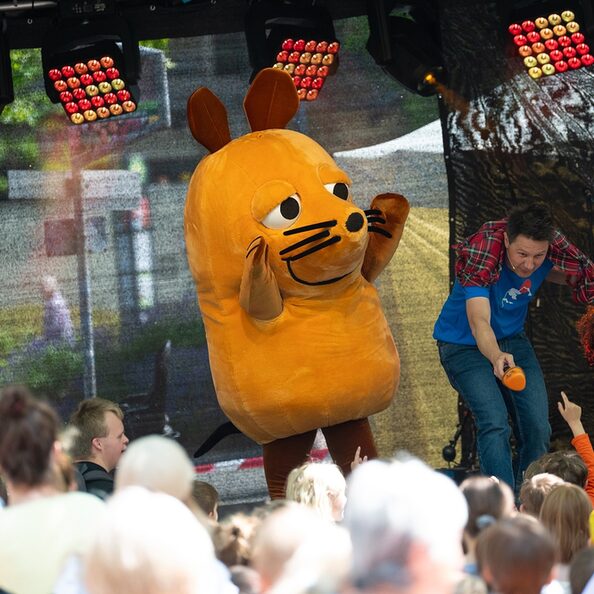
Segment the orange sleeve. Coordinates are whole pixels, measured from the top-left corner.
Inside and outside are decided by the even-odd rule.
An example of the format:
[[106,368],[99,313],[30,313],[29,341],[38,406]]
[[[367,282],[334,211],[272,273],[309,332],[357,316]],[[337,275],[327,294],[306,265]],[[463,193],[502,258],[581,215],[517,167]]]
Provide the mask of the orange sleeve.
[[573,438],[571,443],[585,463],[588,469],[588,477],[585,489],[594,507],[594,451],[589,437],[587,433],[583,433]]

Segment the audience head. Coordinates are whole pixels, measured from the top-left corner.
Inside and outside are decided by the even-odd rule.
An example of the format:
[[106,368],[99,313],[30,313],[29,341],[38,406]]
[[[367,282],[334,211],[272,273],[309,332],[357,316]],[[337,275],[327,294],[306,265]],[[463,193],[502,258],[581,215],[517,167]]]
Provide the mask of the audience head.
[[217,594],[221,591],[220,574],[217,568],[212,544],[207,532],[187,507],[175,498],[165,494],[151,492],[141,487],[129,487],[113,495],[108,501],[100,529],[92,543],[86,559],[86,584],[89,594],[206,594]]
[[122,456],[118,468],[115,487],[116,491],[129,486],[141,486],[152,491],[162,492],[173,496],[185,502],[189,499],[194,478],[194,467],[184,449],[174,440],[156,435],[150,435],[133,441]]
[[218,519],[218,512],[219,494],[215,487],[209,483],[195,478],[192,484],[192,491],[191,496],[194,502],[202,511],[207,517],[216,522]]
[[466,500],[468,507],[468,520],[465,530],[465,536],[476,538],[481,530],[503,517],[511,515],[515,509],[513,492],[507,484],[492,477],[480,476],[474,476],[466,479],[460,484],[460,489]]
[[286,499],[307,505],[317,511],[322,517],[332,521],[342,521],[346,499],[345,493],[346,487],[346,481],[339,467],[334,464],[319,462],[308,462],[299,467],[292,470],[287,478]]
[[214,527],[212,536],[215,548],[217,558],[224,564],[229,567],[236,565],[247,565],[251,562],[253,538],[260,523],[259,518],[241,513],[237,513],[230,516]]
[[229,567],[230,579],[231,583],[235,585],[238,590],[238,594],[260,594],[261,589],[260,582],[260,577],[257,571],[250,567],[243,565],[237,565]]
[[520,511],[528,514],[536,518],[539,517],[542,504],[546,495],[550,492],[553,487],[564,483],[563,479],[553,474],[547,473],[542,473],[532,476],[531,478],[525,479],[521,487],[519,496],[520,502]]
[[59,428],[59,420],[53,409],[47,404],[33,397],[26,387],[20,386],[7,386],[0,393],[0,466],[3,476],[9,483],[23,487],[34,487],[54,482],[54,454]]
[[588,470],[586,464],[575,450],[559,450],[561,451],[552,452],[544,455],[541,460],[541,472],[549,473],[559,477],[565,481],[583,488],[587,483]]
[[594,574],[594,548],[586,548],[576,554],[573,559],[570,567],[569,578],[572,594],[582,594],[586,586]]
[[310,508],[296,503],[289,502],[288,504],[273,511],[262,521],[254,536],[251,560],[253,567],[260,573],[262,592],[267,592],[279,580],[285,569],[286,564],[303,542],[309,538],[310,534],[316,531],[320,523],[320,516]]
[[81,402],[70,418],[70,423],[77,431],[72,441],[70,453],[74,461],[90,461],[100,465],[110,473],[116,466],[129,441],[124,432],[123,414],[119,406],[115,402],[96,397]]
[[350,530],[353,547],[353,561],[352,576],[354,584],[364,589],[383,584],[390,584],[395,588],[405,589],[409,586],[424,584],[427,588],[439,591],[451,586],[452,572],[460,569],[463,563],[462,546],[462,533],[468,518],[466,501],[454,482],[415,459],[398,459],[391,462],[372,460],[356,468],[349,478],[348,489],[349,496],[345,513],[345,525]]
[[343,591],[347,585],[352,561],[352,546],[348,532],[342,527],[330,522],[318,522],[297,547],[285,565],[279,577],[270,590],[270,594],[335,594]]
[[592,507],[589,497],[582,488],[572,484],[562,484],[553,488],[545,497],[540,511],[540,521],[551,533],[557,545],[560,563],[568,564],[576,553],[589,545],[589,519]]
[[539,594],[543,586],[551,581],[556,558],[554,542],[547,530],[534,518],[524,515],[517,516],[502,519],[484,530],[479,536],[477,544],[477,557],[482,577],[490,587],[491,591],[501,594]]

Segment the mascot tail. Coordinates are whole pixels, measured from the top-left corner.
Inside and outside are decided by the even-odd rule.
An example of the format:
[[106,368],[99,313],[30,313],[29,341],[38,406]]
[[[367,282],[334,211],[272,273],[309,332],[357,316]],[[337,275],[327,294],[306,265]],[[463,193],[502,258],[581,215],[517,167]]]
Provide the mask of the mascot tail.
[[194,454],[194,458],[199,458],[205,454],[226,437],[235,434],[242,433],[233,423],[229,422],[224,423],[215,429],[211,435],[201,444]]

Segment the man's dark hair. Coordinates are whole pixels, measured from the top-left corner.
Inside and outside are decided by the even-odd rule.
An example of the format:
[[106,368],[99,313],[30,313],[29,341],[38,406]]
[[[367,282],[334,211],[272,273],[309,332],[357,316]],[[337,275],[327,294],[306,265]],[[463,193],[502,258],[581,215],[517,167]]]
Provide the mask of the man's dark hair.
[[542,202],[532,202],[532,203],[521,205],[513,208],[510,212],[507,223],[506,230],[509,241],[512,242],[516,239],[518,235],[523,235],[535,241],[552,241],[555,228],[551,211],[548,205]]

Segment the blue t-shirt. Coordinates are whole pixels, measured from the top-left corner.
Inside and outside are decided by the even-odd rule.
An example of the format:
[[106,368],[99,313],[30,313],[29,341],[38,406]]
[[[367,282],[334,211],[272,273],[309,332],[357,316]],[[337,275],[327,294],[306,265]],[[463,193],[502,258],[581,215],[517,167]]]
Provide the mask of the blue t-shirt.
[[515,335],[523,330],[529,303],[553,266],[552,262],[548,259],[527,278],[520,277],[504,264],[499,278],[496,283],[488,287],[464,287],[456,280],[451,293],[444,305],[434,327],[433,337],[438,340],[455,344],[476,345],[468,320],[466,310],[466,300],[475,297],[487,297],[490,303],[491,311],[491,318],[490,322],[497,340]]

